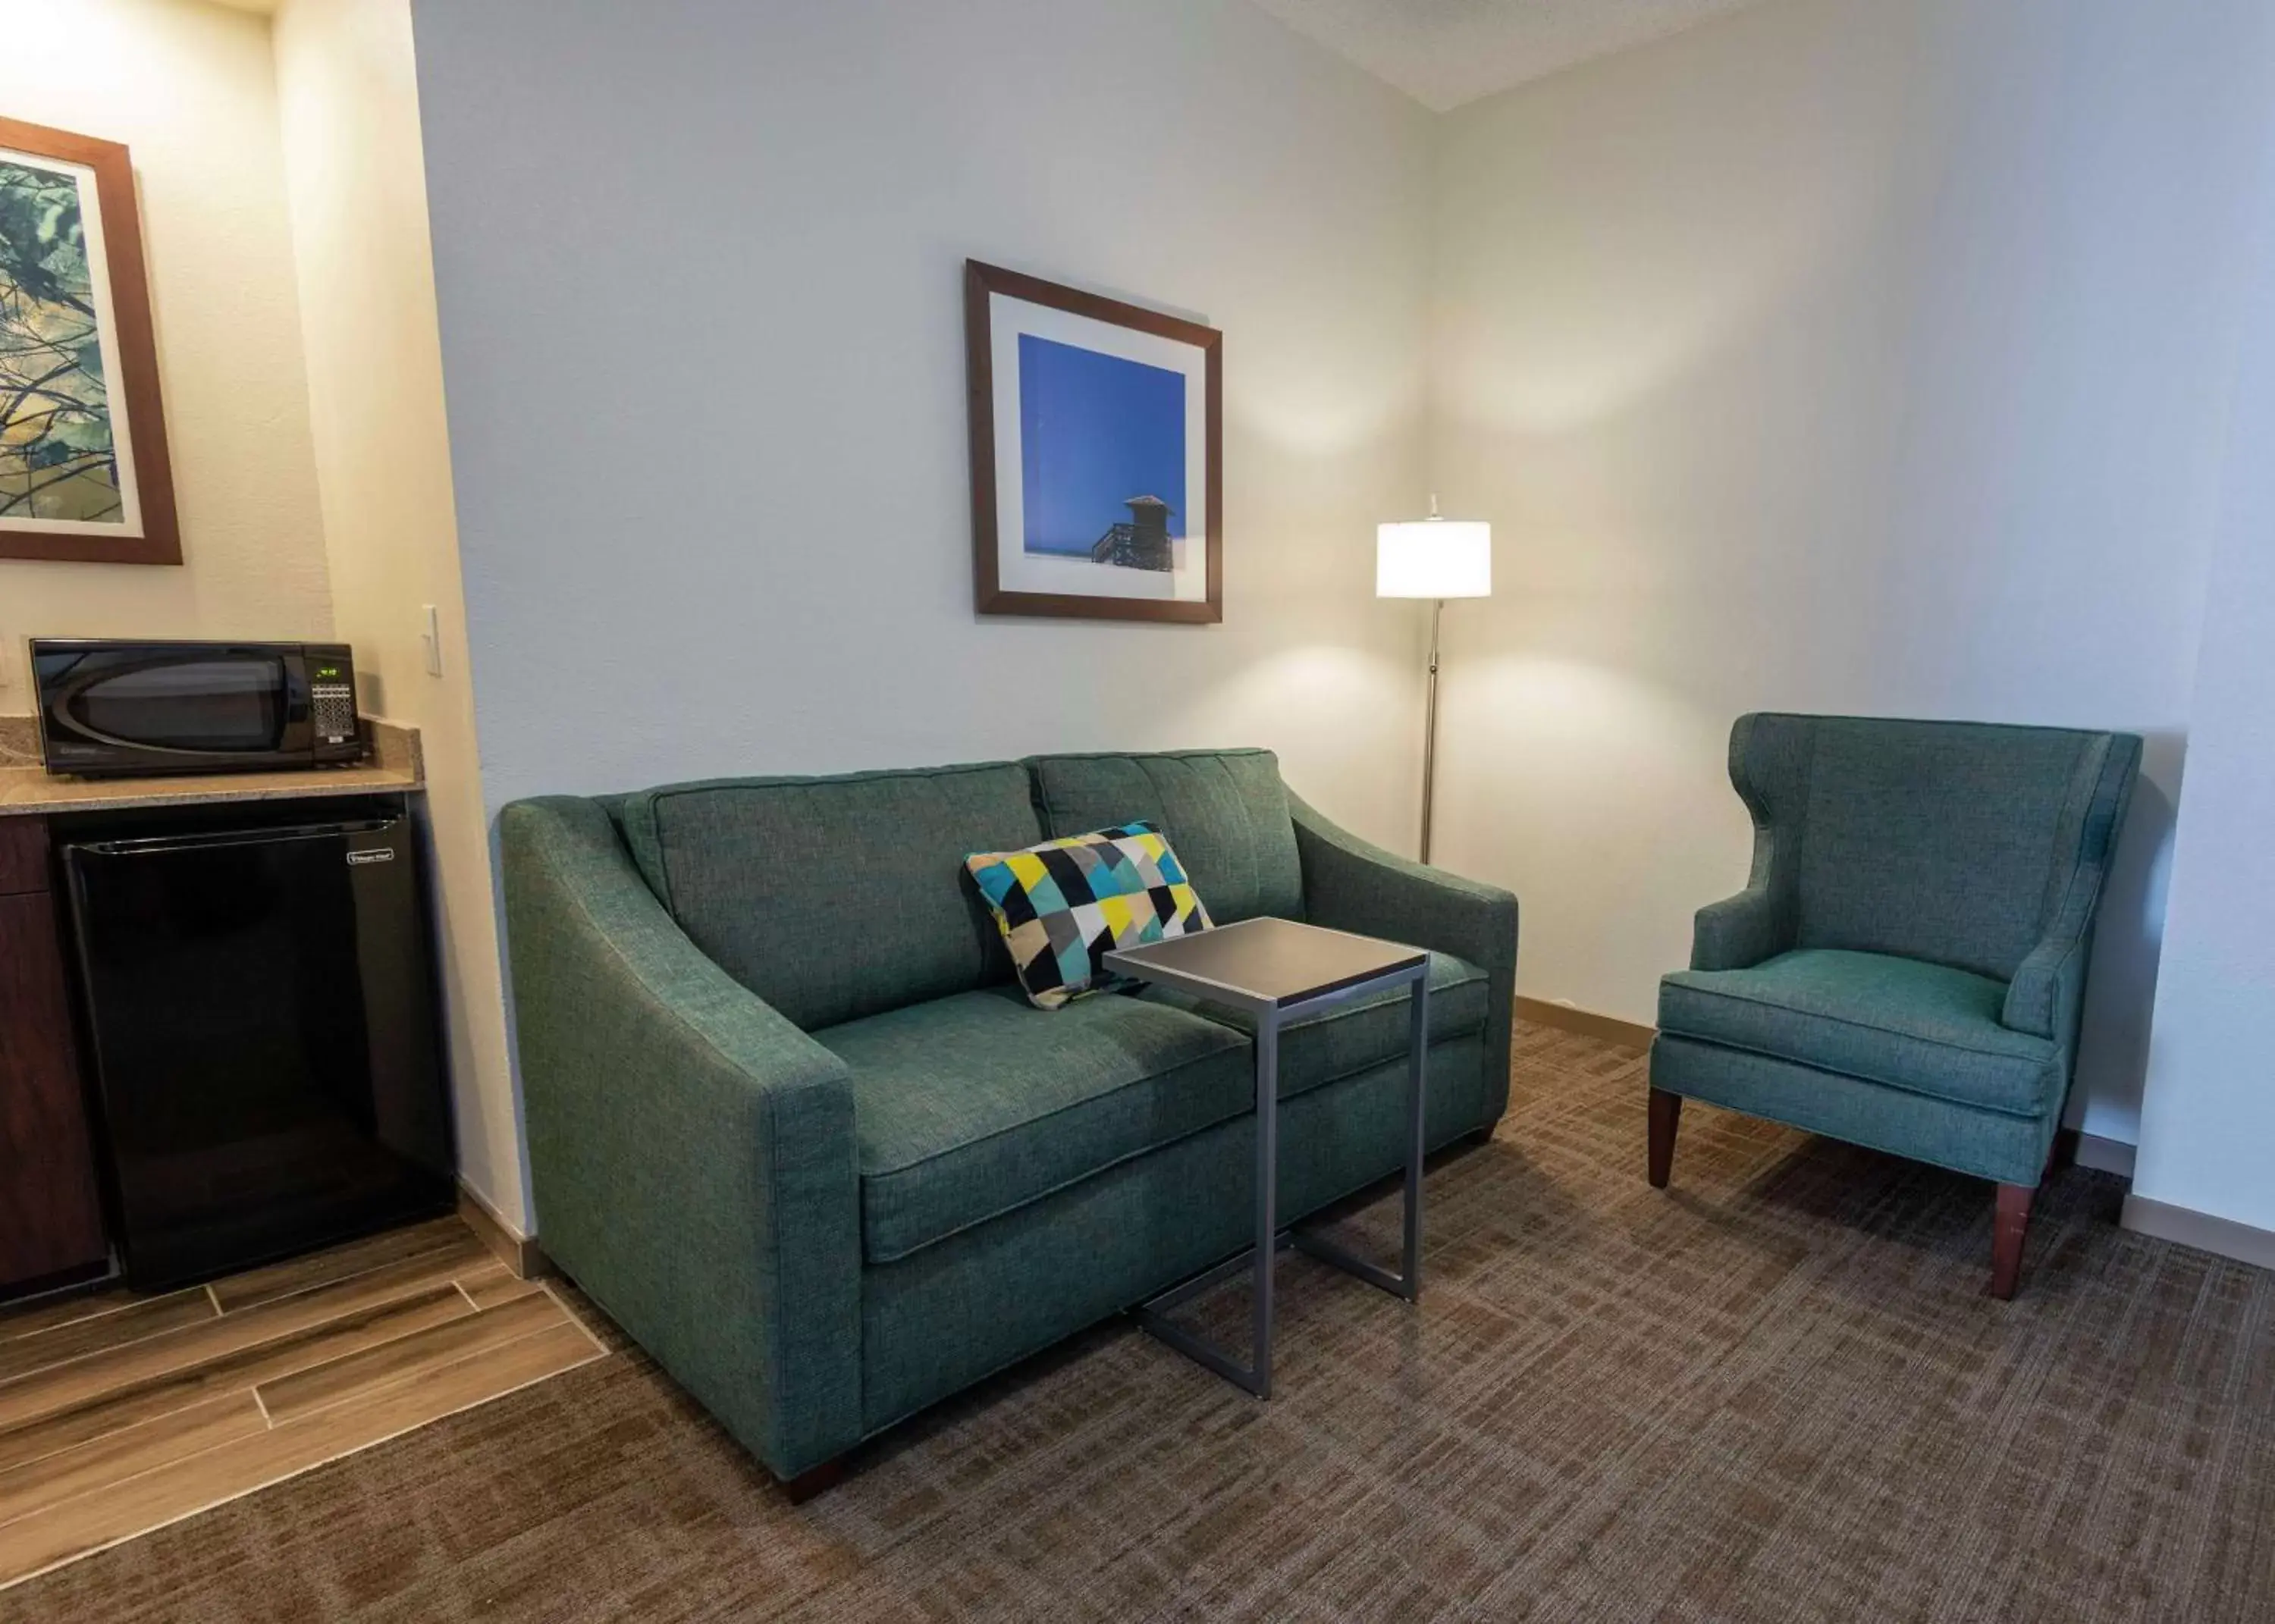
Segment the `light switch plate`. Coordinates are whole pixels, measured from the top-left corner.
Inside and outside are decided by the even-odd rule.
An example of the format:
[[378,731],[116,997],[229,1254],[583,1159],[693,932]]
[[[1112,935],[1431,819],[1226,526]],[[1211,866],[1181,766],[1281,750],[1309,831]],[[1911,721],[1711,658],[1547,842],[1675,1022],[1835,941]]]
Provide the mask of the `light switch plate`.
[[437,607],[432,604],[422,605],[423,628],[420,635],[426,671],[431,676],[439,676],[443,673]]

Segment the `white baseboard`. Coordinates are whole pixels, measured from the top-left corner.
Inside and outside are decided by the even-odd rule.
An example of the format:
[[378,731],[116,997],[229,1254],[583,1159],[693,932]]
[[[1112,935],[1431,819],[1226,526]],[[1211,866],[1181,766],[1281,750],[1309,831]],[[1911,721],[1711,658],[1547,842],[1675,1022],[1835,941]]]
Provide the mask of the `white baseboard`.
[[2275,1268],[2275,1232],[2139,1196],[2128,1195],[2120,1219],[2120,1227],[2264,1267]]
[[2080,1132],[2074,1160],[2076,1165],[2120,1176],[2129,1181],[2135,1174],[2136,1147],[2123,1142]]

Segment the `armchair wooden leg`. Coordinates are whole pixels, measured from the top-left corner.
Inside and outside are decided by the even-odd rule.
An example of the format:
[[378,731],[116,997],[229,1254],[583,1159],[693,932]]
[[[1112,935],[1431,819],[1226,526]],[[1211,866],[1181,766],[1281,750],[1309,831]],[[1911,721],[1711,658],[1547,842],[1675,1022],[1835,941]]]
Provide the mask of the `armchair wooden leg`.
[[792,1505],[802,1504],[839,1484],[848,1473],[848,1457],[840,1455],[782,1483],[782,1486]]
[[2019,1282],[2027,1231],[2036,1191],[2033,1187],[2003,1183],[1997,1190],[1992,1266],[1988,1294],[2001,1301],[2012,1300]]
[[1652,1188],[1666,1189],[1670,1182],[1672,1159],[1682,1103],[1682,1096],[1653,1087],[1649,1091],[1647,1165],[1648,1182]]

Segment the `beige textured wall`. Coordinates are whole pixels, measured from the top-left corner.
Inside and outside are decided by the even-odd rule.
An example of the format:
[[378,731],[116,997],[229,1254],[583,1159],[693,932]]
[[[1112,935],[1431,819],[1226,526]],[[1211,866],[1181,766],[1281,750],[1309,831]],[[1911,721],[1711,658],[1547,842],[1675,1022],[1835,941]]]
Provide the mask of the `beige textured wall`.
[[1433,480],[1449,511],[1496,524],[1496,595],[1447,609],[1438,857],[1452,867],[1512,886],[1525,904],[1521,991],[1649,1022],[1659,973],[1688,962],[1692,910],[1743,883],[1751,834],[1724,766],[1730,721],[1750,708],[1844,711],[2128,729],[2147,736],[2144,776],[2103,910],[2074,1107],[2097,1137],[2134,1140],[2218,486],[2221,429],[2235,346],[2273,12],[2256,0],[2201,0],[2184,28],[2164,8],[2111,0],[1780,0],[1462,109],[1442,123],[1434,224]]
[[[322,638],[334,629],[317,492],[268,26],[265,19],[190,0],[0,0],[0,110],[11,117],[128,144],[136,170],[185,563],[180,568],[0,560],[0,713],[32,709],[23,640],[33,634]],[[67,14],[70,49],[24,49],[26,42],[55,36]]]
[[[276,19],[275,46],[320,487],[338,634],[355,646],[367,707],[421,729],[427,764],[429,855],[438,883],[443,984],[463,1176],[510,1226],[530,1230],[517,1135],[461,593],[408,0],[288,0]],[[426,669],[422,605],[436,606],[441,633],[441,674]]]
[[[1425,510],[1422,406],[1431,116],[1242,0],[980,0],[756,6],[733,0],[563,6],[544,0],[417,0],[413,6],[465,578],[489,802],[731,773],[816,772],[987,759],[1053,750],[1264,744],[1281,752],[1290,783],[1332,817],[1410,850],[1417,820],[1425,608],[1372,598],[1374,525]],[[1225,623],[1202,628],[974,616],[960,277],[966,255],[1175,308],[1224,329]],[[1145,87],[1143,134],[1113,116],[1108,85]]]
[[2134,1194],[2275,1234],[2275,1179],[2268,1175],[2267,1148],[2275,1143],[2275,1089],[2270,1089],[2265,1043],[2275,971],[2275,861],[2267,837],[2275,809],[2275,112],[2267,113],[2258,140],[2258,232],[2234,404],[2228,420],[2218,532],[2192,705],[2189,777],[2180,811],[2165,948],[2160,973]]

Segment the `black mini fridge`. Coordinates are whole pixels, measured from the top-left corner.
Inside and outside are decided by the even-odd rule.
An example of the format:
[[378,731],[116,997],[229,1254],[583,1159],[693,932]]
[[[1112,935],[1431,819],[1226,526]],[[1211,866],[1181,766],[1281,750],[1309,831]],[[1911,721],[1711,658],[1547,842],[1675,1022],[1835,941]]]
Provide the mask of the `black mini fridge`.
[[408,816],[382,802],[337,821],[295,821],[291,810],[226,826],[195,818],[160,834],[109,827],[96,839],[59,830],[98,1131],[107,1153],[107,1199],[127,1282],[144,1290],[189,1283],[450,1208],[455,1199],[454,1154],[417,851]]

